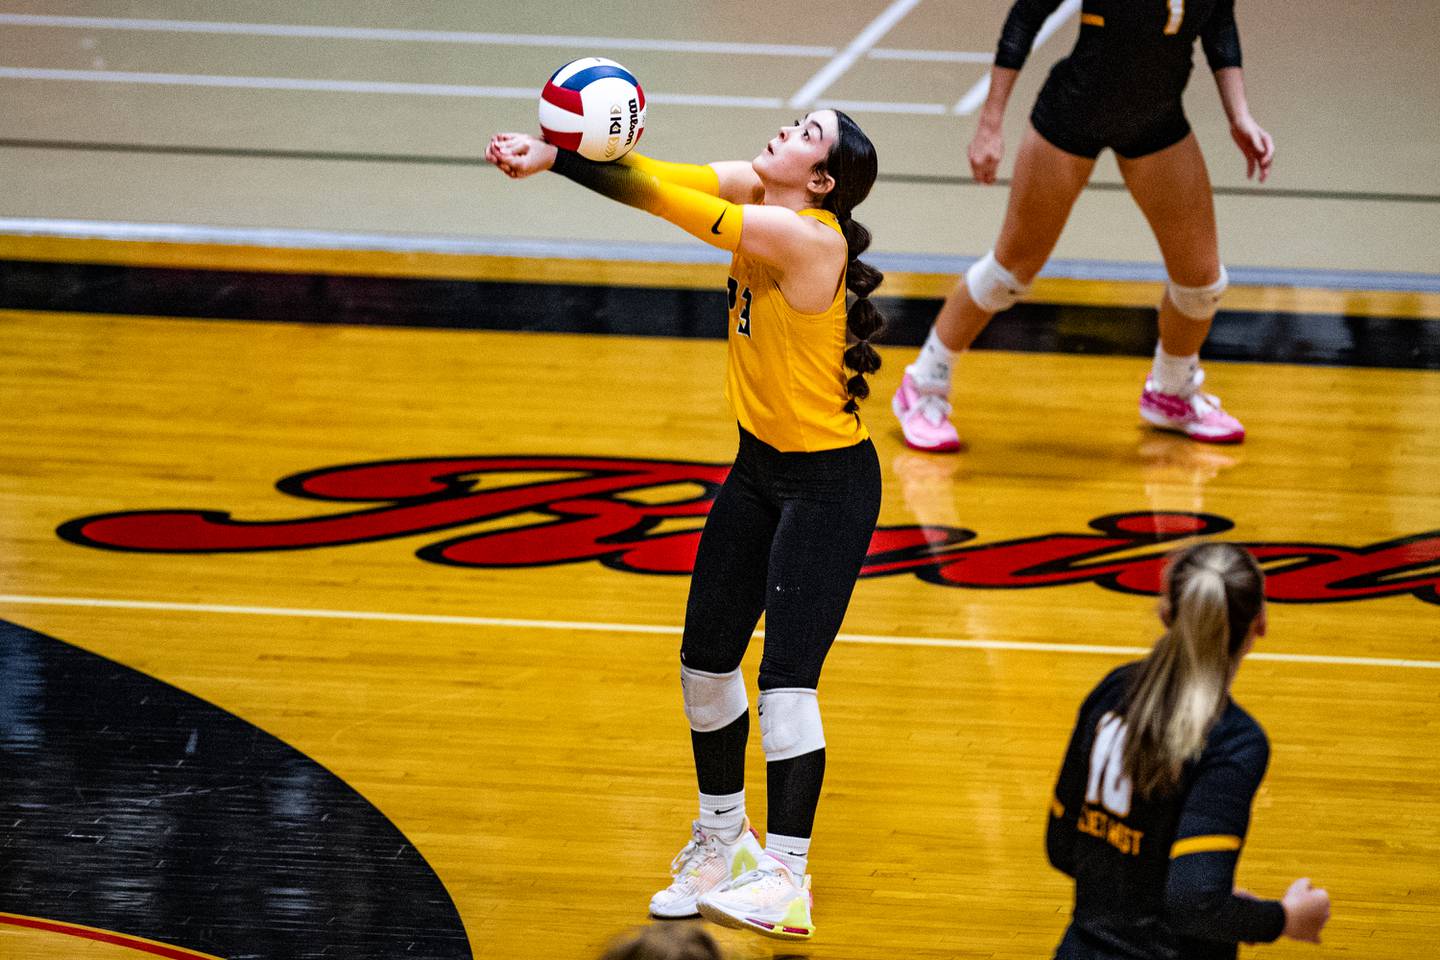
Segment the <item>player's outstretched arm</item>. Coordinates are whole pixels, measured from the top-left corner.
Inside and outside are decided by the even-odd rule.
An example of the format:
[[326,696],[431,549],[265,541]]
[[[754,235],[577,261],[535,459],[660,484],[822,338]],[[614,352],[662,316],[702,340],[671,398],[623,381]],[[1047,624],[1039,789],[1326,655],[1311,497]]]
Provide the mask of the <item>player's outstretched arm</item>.
[[[692,189],[736,203],[756,203],[762,194],[759,178],[749,161],[720,161],[704,165],[676,163],[654,159],[632,151],[617,162],[664,181]],[[492,137],[485,154],[486,159],[515,180],[549,169],[554,161],[556,147],[528,134],[500,133]]]
[[712,196],[724,196],[720,189],[720,179],[713,165],[703,165],[680,163],[659,160],[631,151],[616,162],[669,183],[693,189]]
[[[816,245],[835,244],[837,256],[843,253],[843,237],[788,208],[737,204],[710,193],[664,180],[644,168],[655,164],[596,163],[525,134],[498,134],[491,142],[485,157],[512,178],[519,179],[548,169],[610,198],[661,217],[708,244],[732,252],[736,250],[786,269],[812,256]],[[673,173],[688,165],[674,165]]]
[[734,203],[756,203],[763,195],[763,189],[750,161],[719,161],[701,165],[667,162],[644,156],[632,151],[618,162],[655,176],[661,180],[700,191]]
[[537,137],[519,133],[497,133],[490,139],[484,158],[512,179],[521,179],[551,169],[558,149]]
[[719,196],[736,203],[759,203],[765,193],[759,177],[750,161],[718,161],[708,165],[715,170],[719,181]]

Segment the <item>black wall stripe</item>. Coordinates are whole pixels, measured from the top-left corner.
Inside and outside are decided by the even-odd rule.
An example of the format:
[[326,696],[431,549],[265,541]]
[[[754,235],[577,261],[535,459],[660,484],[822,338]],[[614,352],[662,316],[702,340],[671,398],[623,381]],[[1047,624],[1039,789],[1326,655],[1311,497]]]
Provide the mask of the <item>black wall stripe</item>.
[[[725,336],[725,305],[722,291],[267,273],[0,261],[0,308],[194,318],[706,338]],[[1440,370],[1440,322],[1413,319],[1246,311],[1221,311],[1202,354],[1212,359]],[[1075,306],[1026,303],[999,315],[977,340],[976,349],[1144,356],[1152,354],[1157,331],[1153,308]],[[917,346],[922,344],[941,301],[877,297],[889,322],[878,343]]]

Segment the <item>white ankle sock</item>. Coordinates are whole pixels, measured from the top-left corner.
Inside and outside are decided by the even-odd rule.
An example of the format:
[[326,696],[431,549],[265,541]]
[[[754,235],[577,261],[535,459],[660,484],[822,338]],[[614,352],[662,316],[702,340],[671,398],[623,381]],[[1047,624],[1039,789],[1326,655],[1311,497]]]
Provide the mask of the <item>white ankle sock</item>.
[[799,838],[767,833],[765,844],[765,852],[787,866],[795,876],[798,881],[804,877],[808,860],[808,852],[811,842],[811,838]]
[[1157,343],[1152,369],[1151,378],[1160,392],[1173,395],[1181,394],[1189,386],[1195,370],[1199,364],[1199,353],[1186,356],[1173,356],[1168,353]]
[[916,360],[907,368],[913,377],[919,380],[931,383],[938,382],[950,383],[954,365],[963,351],[952,351],[941,341],[936,328],[932,325],[926,340]]
[[729,795],[709,795],[702,792],[699,796],[699,822],[702,830],[717,836],[729,843],[737,838],[743,829],[745,821],[745,790]]

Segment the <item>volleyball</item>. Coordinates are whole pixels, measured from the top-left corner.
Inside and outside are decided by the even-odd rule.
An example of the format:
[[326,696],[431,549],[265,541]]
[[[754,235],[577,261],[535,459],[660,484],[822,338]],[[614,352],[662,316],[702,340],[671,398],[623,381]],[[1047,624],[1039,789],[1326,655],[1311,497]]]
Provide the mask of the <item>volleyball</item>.
[[634,75],[619,63],[601,57],[584,57],[570,62],[559,68],[544,86],[539,103],[539,120],[543,139],[558,147],[576,152],[590,160],[604,162],[619,159],[635,146],[644,131],[646,109],[644,92]]

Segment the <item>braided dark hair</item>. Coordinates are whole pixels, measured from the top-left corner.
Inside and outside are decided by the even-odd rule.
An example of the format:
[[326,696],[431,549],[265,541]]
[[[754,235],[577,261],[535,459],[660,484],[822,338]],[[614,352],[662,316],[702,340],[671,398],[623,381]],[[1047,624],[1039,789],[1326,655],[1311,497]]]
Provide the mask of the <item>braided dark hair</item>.
[[844,352],[844,365],[855,373],[847,379],[846,388],[850,398],[844,409],[856,413],[859,401],[867,398],[870,391],[864,376],[879,370],[882,359],[868,341],[884,327],[885,317],[868,298],[883,280],[883,273],[858,259],[872,242],[868,228],[851,218],[851,210],[866,198],[876,178],[878,164],[874,146],[853,119],[836,109],[838,132],[835,142],[820,169],[831,174],[836,184],[823,200],[822,207],[836,215],[847,244],[849,260],[846,269],[846,285],[852,295],[847,310],[847,329],[853,341]]

